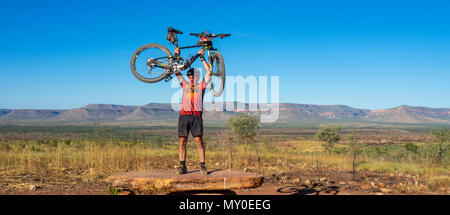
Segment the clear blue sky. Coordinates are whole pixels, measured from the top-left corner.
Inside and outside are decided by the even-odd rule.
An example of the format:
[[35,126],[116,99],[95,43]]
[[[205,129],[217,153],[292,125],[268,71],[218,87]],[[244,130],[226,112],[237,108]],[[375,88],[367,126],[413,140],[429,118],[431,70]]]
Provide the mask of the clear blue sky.
[[190,45],[196,40],[186,33],[205,31],[231,33],[232,37],[219,41],[219,48],[225,59],[228,75],[256,75],[280,75],[280,102],[315,104],[343,104],[358,108],[378,109],[389,108],[404,104],[434,107],[450,107],[450,2],[442,1],[271,1],[266,3],[262,1],[213,1],[209,4],[187,1],[35,1],[7,0],[0,3],[0,108],[33,108],[46,109],[75,108],[94,103],[136,105],[142,105],[152,102],[170,102],[170,96],[177,90],[170,88],[170,83],[144,84],[133,77],[129,68],[130,59],[135,49],[144,44],[154,42],[169,46],[165,39],[167,26],[171,26],[187,32],[178,39],[182,45]]

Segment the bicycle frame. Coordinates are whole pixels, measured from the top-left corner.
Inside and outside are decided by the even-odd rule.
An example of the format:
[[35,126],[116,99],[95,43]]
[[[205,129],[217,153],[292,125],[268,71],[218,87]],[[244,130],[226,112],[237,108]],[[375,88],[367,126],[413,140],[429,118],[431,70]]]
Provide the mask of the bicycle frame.
[[[214,51],[218,50],[213,48],[213,47],[211,42],[211,46],[207,46],[197,45],[181,47],[178,46],[178,42],[175,43],[175,48],[182,49],[187,49],[192,48],[203,47],[203,49],[207,50],[208,58],[210,57],[210,50]],[[177,68],[174,70],[184,70],[190,67],[192,63],[194,63],[199,56],[201,55],[197,54],[196,55],[186,60],[182,66],[182,67]],[[174,73],[173,64],[171,61],[168,66],[160,63],[153,64],[152,66],[158,67],[164,69],[170,69],[171,73]],[[174,61],[178,63],[179,63],[181,57],[179,54],[174,54],[173,56],[154,58],[151,60],[157,60],[167,58],[176,60]],[[154,62],[149,62],[152,63],[156,63]],[[209,65],[210,67],[213,65]]]

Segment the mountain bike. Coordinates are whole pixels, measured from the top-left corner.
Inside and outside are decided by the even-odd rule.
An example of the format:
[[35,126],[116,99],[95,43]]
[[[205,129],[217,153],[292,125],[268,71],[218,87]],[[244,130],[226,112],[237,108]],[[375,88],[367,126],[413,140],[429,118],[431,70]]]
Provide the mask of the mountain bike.
[[[157,43],[151,43],[142,46],[136,50],[131,59],[131,63],[130,64],[132,73],[137,79],[146,83],[155,83],[164,79],[167,82],[173,78],[172,74],[180,72],[189,68],[200,56],[200,54],[195,55],[186,60],[178,54],[172,54],[169,49],[162,45]],[[200,38],[196,45],[181,47],[178,46],[177,34],[183,34],[183,32],[170,27],[168,29],[167,40],[174,45],[176,49],[185,49],[201,47],[207,51],[207,62],[211,71],[211,79],[209,84],[212,94],[217,97],[221,95],[223,91],[225,83],[225,66],[223,58],[219,51],[213,47],[213,39],[218,38],[222,39],[232,35],[230,34],[213,34],[206,31],[201,33],[191,33],[189,34]]]

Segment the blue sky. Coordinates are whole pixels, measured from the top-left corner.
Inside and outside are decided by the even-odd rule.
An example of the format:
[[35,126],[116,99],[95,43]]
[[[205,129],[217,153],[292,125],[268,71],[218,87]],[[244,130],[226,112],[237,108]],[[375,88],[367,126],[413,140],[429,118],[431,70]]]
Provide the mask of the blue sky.
[[155,42],[170,47],[165,39],[167,26],[171,26],[185,32],[179,39],[181,45],[191,45],[197,41],[186,33],[208,30],[217,33],[232,33],[231,37],[217,42],[218,46],[225,59],[228,75],[280,76],[280,102],[315,104],[343,104],[358,108],[381,109],[404,105],[439,107],[450,107],[450,3],[443,1],[279,1],[275,2],[253,1],[221,1],[208,4],[190,1],[94,1],[16,1],[0,2],[0,108],[20,108],[57,109],[74,108],[96,103],[134,105],[142,105],[152,102],[170,102],[171,95],[177,90],[170,88],[170,83],[145,84],[134,78],[130,71],[129,64],[133,52],[143,44]]

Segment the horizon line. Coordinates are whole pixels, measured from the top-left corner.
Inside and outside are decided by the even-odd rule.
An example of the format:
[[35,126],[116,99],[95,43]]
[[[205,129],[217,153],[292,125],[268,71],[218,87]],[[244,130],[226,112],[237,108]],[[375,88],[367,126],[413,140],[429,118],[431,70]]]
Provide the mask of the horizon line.
[[[312,104],[304,103],[284,102],[280,102],[278,103],[262,103],[262,105],[286,104],[303,105],[307,105],[328,106],[346,106],[350,107],[354,109],[369,110],[381,110],[392,109],[404,106],[415,107],[420,107],[438,109],[450,109],[450,107],[432,107],[420,105],[417,106],[413,105],[407,105],[405,104],[394,106],[395,107],[376,109],[362,108],[354,107],[349,105],[343,104]],[[77,109],[89,106],[90,105],[108,105],[129,106],[143,106],[151,104],[172,104],[169,102],[151,102],[141,105],[116,104],[108,103],[90,103],[86,105],[78,107],[72,108],[4,108],[0,107],[0,110],[66,110]],[[207,103],[231,103],[229,102],[238,103],[244,103],[245,105],[254,104],[260,104],[258,103],[248,103],[237,101],[227,101],[223,102],[221,101],[219,102],[204,102]],[[178,103],[176,104],[180,104],[182,103]]]

